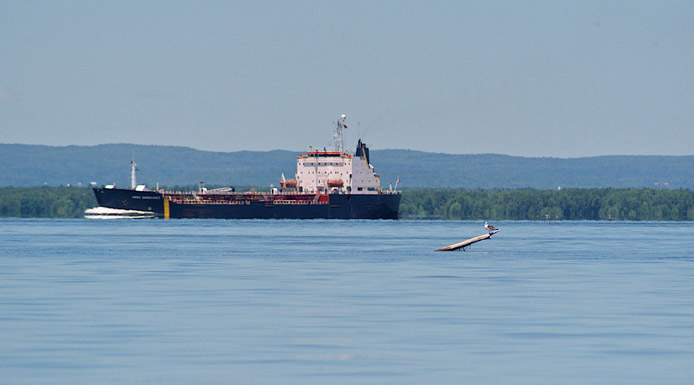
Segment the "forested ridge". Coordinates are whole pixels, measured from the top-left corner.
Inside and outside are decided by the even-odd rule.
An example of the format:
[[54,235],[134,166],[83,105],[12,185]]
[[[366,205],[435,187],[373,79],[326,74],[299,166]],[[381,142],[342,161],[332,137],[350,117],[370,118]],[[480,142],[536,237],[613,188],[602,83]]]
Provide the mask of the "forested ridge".
[[[134,159],[138,165],[137,181],[152,187],[158,185],[188,185],[203,181],[210,185],[235,186],[245,185],[262,186],[277,185],[283,174],[291,179],[296,171],[296,156],[303,152],[281,150],[265,151],[211,152],[182,147],[117,144],[90,146],[67,146],[63,147],[11,144],[0,144],[0,163],[3,167],[0,176],[0,186],[28,187],[43,186],[87,186],[94,182],[99,185],[110,184],[130,186],[130,161]],[[694,189],[694,156],[604,156],[580,158],[534,158],[493,154],[448,154],[406,150],[382,150],[372,147],[370,161],[381,176],[382,185],[386,187],[400,178],[399,186],[410,188],[519,189],[592,188],[597,187]]]
[[[492,220],[647,220],[680,221],[694,220],[694,191],[686,189],[639,189],[594,188],[588,189],[535,190],[531,189],[496,190],[442,189],[407,189],[402,192],[400,215],[402,219]],[[80,218],[85,210],[97,205],[91,188],[73,187],[45,187],[23,188],[6,187],[0,189],[0,217]]]
[[653,220],[676,221],[694,220],[694,191],[685,189],[672,190],[662,189],[639,189],[594,188],[588,189],[534,190],[476,190],[454,189],[410,189],[403,192],[400,210],[401,218],[425,218],[485,220]]

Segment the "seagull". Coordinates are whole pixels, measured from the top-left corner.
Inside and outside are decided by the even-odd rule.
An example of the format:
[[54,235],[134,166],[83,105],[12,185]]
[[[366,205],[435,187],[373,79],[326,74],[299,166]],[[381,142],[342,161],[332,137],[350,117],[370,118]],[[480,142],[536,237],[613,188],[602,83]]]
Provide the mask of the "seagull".
[[486,221],[484,224],[485,229],[489,231],[490,232],[498,231],[499,229],[491,225],[489,225]]

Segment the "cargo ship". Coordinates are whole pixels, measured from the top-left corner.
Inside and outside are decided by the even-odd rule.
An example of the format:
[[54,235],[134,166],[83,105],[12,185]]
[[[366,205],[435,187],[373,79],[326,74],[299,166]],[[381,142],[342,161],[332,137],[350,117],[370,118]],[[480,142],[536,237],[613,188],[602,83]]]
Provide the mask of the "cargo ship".
[[398,219],[401,195],[395,183],[395,188],[382,189],[380,175],[374,171],[366,144],[359,139],[354,154],[343,149],[343,130],[347,128],[345,115],[341,115],[336,124],[334,136],[335,146],[333,150],[309,151],[297,157],[297,170],[293,179],[285,179],[283,174],[278,187],[266,192],[252,191],[238,192],[232,187],[208,189],[201,183],[197,191],[182,192],[159,189],[150,190],[144,185],[136,185],[136,163],[131,161],[131,188],[119,188],[114,185],[93,188],[99,207],[152,213],[155,217],[165,218],[276,219]]

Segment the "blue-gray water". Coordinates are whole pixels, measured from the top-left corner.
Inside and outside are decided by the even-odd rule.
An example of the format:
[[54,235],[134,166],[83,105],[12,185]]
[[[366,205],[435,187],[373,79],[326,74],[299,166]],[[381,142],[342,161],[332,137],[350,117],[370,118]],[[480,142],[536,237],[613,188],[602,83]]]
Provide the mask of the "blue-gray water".
[[0,377],[3,384],[588,384],[691,384],[694,380],[694,223],[497,222],[503,231],[463,252],[433,252],[437,248],[485,233],[481,222],[425,221],[40,220],[0,219]]

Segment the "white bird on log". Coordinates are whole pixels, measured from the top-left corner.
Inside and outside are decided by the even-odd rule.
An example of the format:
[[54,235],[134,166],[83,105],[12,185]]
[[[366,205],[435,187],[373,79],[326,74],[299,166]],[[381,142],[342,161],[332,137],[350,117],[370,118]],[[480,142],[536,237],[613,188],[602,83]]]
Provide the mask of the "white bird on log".
[[484,224],[485,229],[490,232],[498,231],[499,229],[491,225],[489,225],[486,221]]

